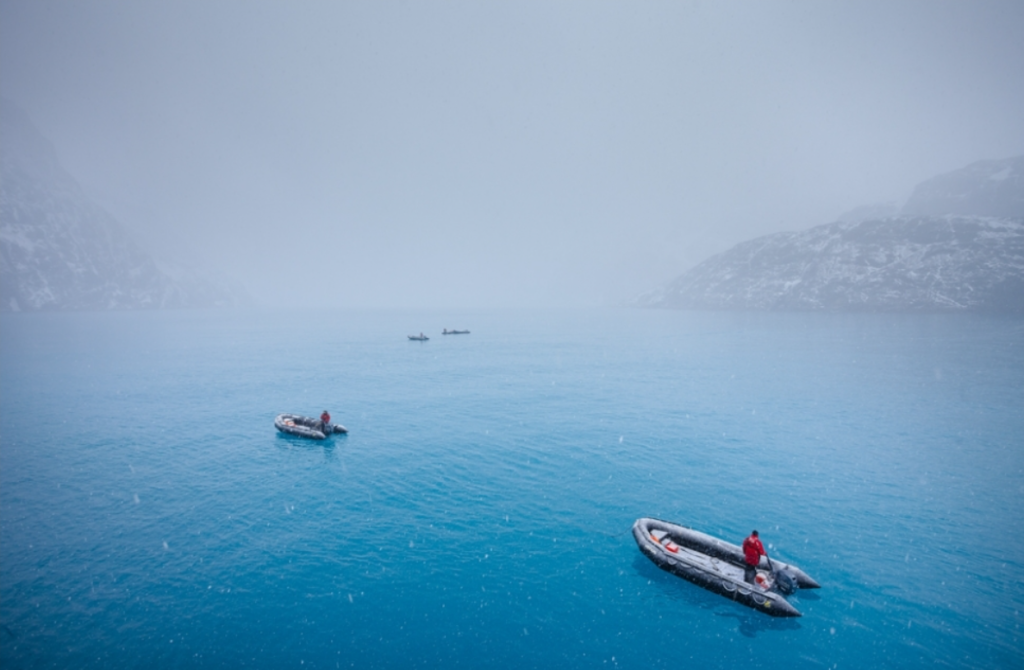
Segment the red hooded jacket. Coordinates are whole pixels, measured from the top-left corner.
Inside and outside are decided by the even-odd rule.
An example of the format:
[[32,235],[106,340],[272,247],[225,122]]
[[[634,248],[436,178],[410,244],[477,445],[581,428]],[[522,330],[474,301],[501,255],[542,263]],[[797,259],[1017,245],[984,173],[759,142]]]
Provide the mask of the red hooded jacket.
[[761,555],[767,556],[762,544],[758,537],[752,535],[744,540],[742,547],[745,556],[745,560],[748,565],[755,566],[759,563]]

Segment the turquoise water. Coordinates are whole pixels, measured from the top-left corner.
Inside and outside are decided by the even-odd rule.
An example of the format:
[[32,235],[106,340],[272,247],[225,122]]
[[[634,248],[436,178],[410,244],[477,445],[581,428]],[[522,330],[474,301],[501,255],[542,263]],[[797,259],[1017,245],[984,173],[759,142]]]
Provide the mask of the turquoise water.
[[[330,668],[489,667],[1021,668],[1024,655],[1024,320],[959,316],[740,314],[599,310],[578,312],[189,312],[2,315],[0,332],[0,663],[4,667],[184,667]],[[771,619],[660,571],[639,553],[628,529],[638,516],[663,517],[737,542],[757,527],[771,554],[803,568],[824,586],[793,599],[802,619]],[[352,432],[321,444],[277,434],[271,423],[279,411],[318,415],[325,407]],[[470,327],[472,335],[441,337],[443,328]],[[424,344],[405,339],[421,330],[434,337]]]

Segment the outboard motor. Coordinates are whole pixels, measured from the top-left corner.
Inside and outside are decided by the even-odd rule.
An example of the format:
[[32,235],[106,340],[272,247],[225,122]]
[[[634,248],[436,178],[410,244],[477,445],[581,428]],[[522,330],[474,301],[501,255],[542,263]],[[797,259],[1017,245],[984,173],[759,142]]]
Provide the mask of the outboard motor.
[[779,570],[775,572],[775,588],[783,595],[788,596],[795,592],[798,587],[796,579],[789,573],[783,570]]

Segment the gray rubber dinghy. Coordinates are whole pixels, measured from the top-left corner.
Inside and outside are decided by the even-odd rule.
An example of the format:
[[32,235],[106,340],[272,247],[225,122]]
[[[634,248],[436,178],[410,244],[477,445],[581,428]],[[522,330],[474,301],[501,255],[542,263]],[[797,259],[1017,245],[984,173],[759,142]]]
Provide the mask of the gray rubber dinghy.
[[323,440],[329,435],[348,432],[346,428],[340,424],[324,423],[318,419],[293,414],[283,413],[276,417],[274,423],[276,428],[281,432],[312,439]]
[[711,591],[769,615],[779,617],[798,617],[803,615],[785,599],[798,588],[811,589],[821,586],[798,567],[762,556],[752,585],[744,580],[744,557],[741,547],[680,525],[651,518],[640,518],[633,524],[632,532],[640,550],[659,567]]

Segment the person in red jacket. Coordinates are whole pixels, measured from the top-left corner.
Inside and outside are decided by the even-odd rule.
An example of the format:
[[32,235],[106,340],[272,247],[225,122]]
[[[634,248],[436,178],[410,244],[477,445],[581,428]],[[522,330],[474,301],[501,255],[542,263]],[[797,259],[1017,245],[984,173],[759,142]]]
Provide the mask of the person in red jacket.
[[750,536],[743,541],[742,547],[745,561],[744,580],[748,583],[753,584],[756,576],[756,568],[762,555],[767,557],[767,554],[759,538],[757,530],[753,530]]
[[321,431],[326,435],[331,418],[326,408],[321,415],[320,419],[321,423]]

